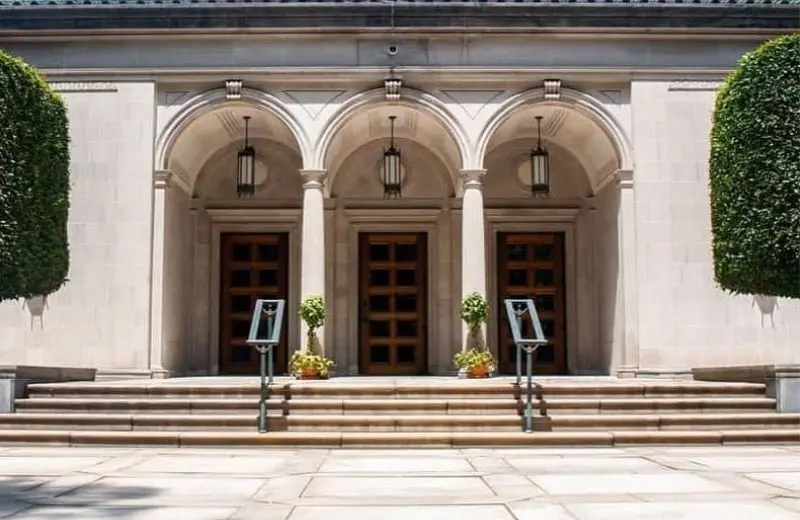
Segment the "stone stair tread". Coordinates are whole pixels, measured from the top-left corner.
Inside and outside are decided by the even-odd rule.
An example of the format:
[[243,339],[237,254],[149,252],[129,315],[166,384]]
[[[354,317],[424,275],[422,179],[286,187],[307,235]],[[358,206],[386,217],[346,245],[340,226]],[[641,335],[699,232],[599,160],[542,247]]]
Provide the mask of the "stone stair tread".
[[[16,399],[16,404],[23,404],[32,402],[43,403],[74,403],[78,402],[90,404],[131,402],[136,403],[192,403],[196,402],[213,404],[222,403],[250,403],[259,401],[257,396],[246,397],[211,398],[193,397],[138,397],[134,398],[120,397],[54,397],[31,399]],[[743,397],[733,396],[729,397],[682,396],[678,397],[649,397],[633,398],[603,397],[568,398],[546,398],[542,400],[546,403],[554,403],[573,404],[603,402],[622,404],[651,403],[675,403],[679,402],[696,403],[708,402],[713,403],[741,402],[752,403],[775,403],[775,399],[766,397]],[[279,399],[274,397],[269,399],[270,402],[305,403],[338,403],[342,402],[355,403],[391,403],[397,405],[403,405],[407,403],[476,402],[496,403],[510,401],[514,403],[513,399],[448,398],[414,399],[341,399]],[[525,401],[525,395],[518,401]]]
[[84,445],[232,446],[331,447],[381,446],[388,447],[472,447],[565,446],[606,446],[636,444],[642,445],[663,444],[712,444],[778,442],[800,442],[800,428],[764,430],[672,431],[624,431],[562,432],[537,432],[528,434],[520,432],[271,432],[263,435],[253,432],[122,432],[54,430],[0,430],[0,443]]

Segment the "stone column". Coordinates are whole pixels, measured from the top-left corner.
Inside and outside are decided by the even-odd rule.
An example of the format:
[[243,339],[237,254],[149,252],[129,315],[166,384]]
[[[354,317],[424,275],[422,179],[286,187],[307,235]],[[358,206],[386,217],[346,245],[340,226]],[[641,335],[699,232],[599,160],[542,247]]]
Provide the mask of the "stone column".
[[618,377],[630,377],[636,375],[639,367],[638,336],[638,303],[637,256],[635,231],[636,227],[633,170],[621,170],[616,172],[619,195],[618,225],[619,255],[621,269],[624,318],[623,343],[622,354],[617,371]]
[[[463,189],[462,206],[462,230],[461,253],[462,275],[462,298],[475,291],[486,296],[486,253],[485,230],[482,183],[486,170],[461,170],[461,176]],[[467,327],[462,323],[462,348],[466,348],[468,333]]]
[[164,309],[164,269],[166,210],[166,191],[170,186],[170,181],[173,174],[169,171],[161,170],[154,173],[152,218],[151,269],[150,283],[151,287],[149,368],[152,378],[163,378],[168,377],[168,372],[164,367],[164,336],[163,331]]
[[[301,278],[300,303],[309,296],[319,296],[326,297],[325,288],[326,262],[323,182],[326,174],[326,170],[300,170],[304,183],[301,241]],[[324,353],[324,329],[317,330],[321,353]],[[301,322],[301,341],[304,349],[306,343],[307,327]],[[326,300],[326,306],[330,309],[332,302]]]

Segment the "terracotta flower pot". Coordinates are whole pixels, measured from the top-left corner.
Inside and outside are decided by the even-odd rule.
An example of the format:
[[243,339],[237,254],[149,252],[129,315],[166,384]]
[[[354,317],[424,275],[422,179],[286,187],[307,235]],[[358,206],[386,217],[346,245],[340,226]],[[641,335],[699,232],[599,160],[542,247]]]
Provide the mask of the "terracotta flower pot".
[[315,380],[322,379],[318,371],[313,368],[303,368],[301,371],[300,378],[302,379]]
[[470,371],[470,378],[488,378],[488,371],[486,366],[481,366],[479,367],[473,367]]

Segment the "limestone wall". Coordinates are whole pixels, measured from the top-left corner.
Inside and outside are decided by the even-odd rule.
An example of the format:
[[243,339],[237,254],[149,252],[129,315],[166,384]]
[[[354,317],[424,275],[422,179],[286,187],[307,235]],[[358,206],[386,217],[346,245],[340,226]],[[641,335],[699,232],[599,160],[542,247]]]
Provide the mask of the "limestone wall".
[[713,280],[708,179],[709,136],[715,83],[637,80],[632,83],[632,107],[635,168],[636,225],[639,315],[640,369],[681,369],[694,366],[760,364],[800,361],[800,350],[790,348],[800,340],[800,302],[779,299],[773,313],[768,313],[770,301],[758,300],[752,296],[732,296],[717,288]]
[[34,316],[24,301],[10,301],[0,304],[0,364],[87,366],[105,369],[145,369],[148,361],[149,291],[153,142],[154,84],[144,83],[83,83],[58,85],[68,106],[71,142],[71,208],[68,226],[71,260],[68,284],[49,297],[40,317]]

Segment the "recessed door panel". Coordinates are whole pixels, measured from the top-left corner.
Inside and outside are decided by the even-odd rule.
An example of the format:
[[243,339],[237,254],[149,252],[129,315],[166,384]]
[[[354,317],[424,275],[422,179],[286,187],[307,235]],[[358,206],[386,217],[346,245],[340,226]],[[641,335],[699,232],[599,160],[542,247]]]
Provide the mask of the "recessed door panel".
[[[541,374],[566,374],[566,339],[564,273],[564,242],[562,233],[499,233],[497,240],[497,277],[499,316],[499,372],[510,374],[516,373],[516,347],[513,342],[503,301],[507,298],[534,299],[541,324],[548,343],[539,348],[535,356],[534,372]],[[527,337],[533,336],[529,320],[525,320],[523,334]]]
[[427,368],[427,246],[426,235],[421,233],[403,234],[365,233],[359,236],[359,312],[360,332],[359,361],[361,374],[407,375],[424,373]]
[[[246,342],[256,299],[288,299],[289,264],[288,259],[288,233],[260,234],[242,234],[223,234],[222,239],[221,278],[220,361],[220,374],[258,374],[260,369],[257,351]],[[274,350],[275,374],[281,374],[287,371],[287,318],[285,314],[281,334],[281,342]]]

